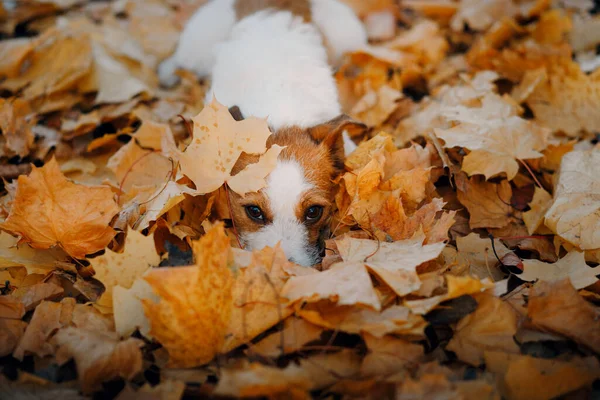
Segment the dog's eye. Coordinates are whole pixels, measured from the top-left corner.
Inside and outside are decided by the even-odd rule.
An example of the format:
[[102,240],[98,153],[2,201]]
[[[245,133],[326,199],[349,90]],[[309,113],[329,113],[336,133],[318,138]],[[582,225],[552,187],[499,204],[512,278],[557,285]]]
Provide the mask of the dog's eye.
[[315,205],[308,208],[305,213],[305,220],[308,222],[314,222],[318,221],[321,217],[323,213],[323,207],[321,206]]
[[249,217],[250,218],[258,222],[264,222],[265,217],[263,211],[259,207],[254,205],[250,205],[245,207],[246,212]]

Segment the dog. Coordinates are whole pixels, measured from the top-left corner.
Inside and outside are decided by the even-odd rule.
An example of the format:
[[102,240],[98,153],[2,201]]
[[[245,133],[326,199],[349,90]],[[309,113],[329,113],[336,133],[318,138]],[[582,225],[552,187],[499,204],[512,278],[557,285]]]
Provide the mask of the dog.
[[[310,266],[320,262],[324,248],[324,239],[328,236],[335,189],[334,179],[343,171],[344,152],[352,151],[355,146],[349,139],[348,132],[367,129],[365,125],[342,114],[332,69],[345,53],[367,45],[365,28],[349,7],[335,0],[212,0],[198,10],[185,27],[174,55],[159,66],[159,76],[164,86],[175,84],[174,72],[178,68],[190,69],[200,77],[210,77],[212,81],[206,100],[216,99],[228,107],[237,106],[244,117],[252,116],[266,119],[273,133],[267,144],[285,146],[274,169],[267,178],[267,186],[260,191],[242,197],[232,192],[230,214],[243,246],[248,249],[258,249],[280,243],[287,257],[297,264]],[[251,155],[245,155],[235,164],[233,174],[257,159]]]

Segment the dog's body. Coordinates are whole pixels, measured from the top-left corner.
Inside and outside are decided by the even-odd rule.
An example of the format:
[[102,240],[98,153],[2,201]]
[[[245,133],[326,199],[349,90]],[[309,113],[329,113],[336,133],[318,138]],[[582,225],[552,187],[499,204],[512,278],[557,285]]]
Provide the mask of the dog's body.
[[[244,117],[266,117],[273,132],[270,142],[286,146],[274,171],[268,176],[266,188],[245,197],[233,196],[231,216],[237,226],[242,242],[249,248],[259,248],[279,242],[289,258],[302,265],[311,265],[319,261],[319,244],[328,225],[333,196],[333,178],[339,173],[343,158],[342,131],[360,125],[340,116],[341,110],[330,64],[338,62],[344,53],[366,45],[366,34],[363,26],[349,8],[336,0],[212,0],[197,11],[186,26],[175,54],[161,65],[159,74],[164,84],[174,84],[173,74],[176,68],[190,69],[200,76],[212,76],[212,88],[207,94],[208,102],[214,97],[227,107],[238,106]],[[238,166],[245,167],[243,159]]]

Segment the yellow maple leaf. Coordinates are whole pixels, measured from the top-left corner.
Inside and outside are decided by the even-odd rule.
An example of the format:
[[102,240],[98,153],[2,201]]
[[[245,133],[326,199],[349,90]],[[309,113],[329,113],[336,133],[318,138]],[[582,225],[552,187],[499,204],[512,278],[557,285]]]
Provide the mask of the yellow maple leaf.
[[378,276],[400,297],[419,289],[421,284],[415,268],[425,262],[436,258],[445,246],[445,243],[439,243],[423,245],[424,235],[417,235],[407,240],[390,243],[383,242],[379,243],[373,240],[345,237],[336,241],[340,254],[345,261],[351,263],[359,263],[366,266]]
[[516,113],[516,107],[503,98],[494,93],[489,93],[482,98],[480,107],[468,107],[461,105],[446,108],[443,114],[448,120],[457,122],[457,125],[449,129],[434,129],[436,135],[445,141],[445,148],[462,147],[472,151],[463,160],[462,169],[470,175],[481,174],[489,178],[501,173],[506,173],[508,179],[512,180],[517,174],[519,167],[517,160],[533,159],[543,157],[541,151],[545,149],[548,143],[549,130],[537,124],[519,117]]
[[144,278],[160,298],[158,304],[146,299],[142,300],[146,316],[150,321],[150,334],[158,340],[167,350],[170,356],[169,365],[176,367],[192,367],[209,362],[223,347],[230,318],[233,300],[232,291],[234,280],[233,275],[228,266],[231,258],[230,243],[222,224],[218,224],[194,244],[194,253],[197,257],[196,266],[161,268],[150,271]]
[[598,281],[596,277],[600,271],[588,266],[585,261],[584,253],[575,251],[571,251],[555,263],[547,263],[537,260],[523,260],[523,273],[519,275],[520,279],[527,281],[541,280],[548,281],[557,281],[568,277],[575,289],[581,289],[591,285]]
[[[251,118],[236,122],[226,107],[218,103],[215,98],[212,103],[208,105],[194,119],[194,136],[191,143],[184,151],[177,154],[182,173],[192,180],[196,186],[197,193],[202,194],[214,191],[226,182],[232,190],[241,195],[251,191],[257,191],[266,186],[265,178],[274,167],[278,156],[283,147],[274,144],[266,151],[266,142],[271,133],[265,119]],[[249,165],[243,170],[232,177],[231,172],[234,166],[242,152],[250,154],[264,154],[258,163]]]
[[87,254],[96,252],[104,248],[114,236],[115,232],[108,224],[118,210],[109,187],[89,187],[72,183],[65,178],[54,158],[41,168],[34,168],[30,175],[19,177],[16,195],[9,215],[5,222],[0,225],[1,228],[13,234],[21,236],[23,241],[38,249],[47,249],[58,245],[74,258],[82,258]]
[[545,216],[545,225],[563,239],[583,250],[591,250],[600,248],[600,238],[597,227],[600,223],[600,216],[598,212],[600,208],[600,196],[598,179],[600,175],[600,149],[594,149],[587,151],[573,151],[565,155],[562,162],[553,202]]
[[159,264],[161,258],[156,252],[153,235],[145,236],[141,233],[131,229],[127,234],[125,242],[124,251],[120,253],[107,249],[105,254],[89,260],[95,272],[94,278],[100,281],[105,286],[105,291],[102,295],[96,302],[99,306],[113,308],[113,289],[116,285],[126,289],[130,289],[135,280],[140,277],[150,268]]

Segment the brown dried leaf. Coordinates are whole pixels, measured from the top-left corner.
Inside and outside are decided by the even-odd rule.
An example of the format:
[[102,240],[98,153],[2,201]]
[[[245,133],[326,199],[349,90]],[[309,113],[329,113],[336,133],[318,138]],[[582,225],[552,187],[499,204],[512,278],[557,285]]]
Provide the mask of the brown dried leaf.
[[63,288],[52,283],[45,283],[41,282],[30,286],[21,287],[15,290],[11,295],[21,301],[25,307],[25,311],[30,311],[39,305],[41,301],[48,300],[54,300],[63,294]]
[[362,361],[361,370],[361,375],[366,376],[383,376],[390,375],[401,372],[404,368],[411,368],[418,364],[422,359],[424,352],[423,346],[409,342],[405,340],[387,336],[380,338],[367,334],[363,335],[369,353]]
[[570,338],[590,348],[600,354],[600,329],[598,329],[598,321],[600,317],[600,310],[587,302],[577,293],[569,279],[565,279],[553,282],[541,281],[535,284],[529,298],[528,309],[528,315],[533,324],[541,328]]
[[118,210],[109,187],[87,187],[69,182],[60,171],[54,158],[42,168],[34,168],[29,177],[19,176],[16,196],[9,215],[5,222],[1,224],[1,228],[15,234],[22,236],[22,241],[30,243],[33,248],[47,249],[58,245],[74,258],[82,258],[87,254],[96,252],[104,248],[114,236],[115,232],[108,224]]
[[27,323],[18,319],[14,319],[0,318],[0,358],[11,354],[21,339],[27,326]]
[[15,358],[22,360],[26,353],[33,353],[40,357],[42,357],[54,354],[56,348],[47,340],[59,329],[67,326],[71,321],[74,308],[76,303],[74,298],[65,298],[59,303],[43,301],[37,306],[30,322],[13,354]]
[[485,181],[477,177],[473,177],[469,179],[460,179],[457,174],[457,190],[458,200],[466,207],[470,214],[469,225],[471,229],[482,228],[501,228],[509,224],[517,213],[512,207],[510,203],[512,195],[511,185],[507,180],[503,180],[498,184]]
[[79,382],[84,393],[90,393],[99,388],[101,383],[119,377],[126,379],[132,379],[142,368],[142,355],[140,348],[144,343],[140,340],[132,337],[120,342],[117,333],[103,332],[71,327],[60,329],[52,340],[58,347],[56,354],[57,362],[61,364],[73,358],[76,364]]
[[489,294],[482,294],[477,296],[478,308],[472,313],[463,318],[458,324],[454,335],[447,347],[447,349],[455,352],[460,360],[464,361],[474,366],[478,366],[483,363],[484,351],[500,350],[511,353],[519,353],[519,348],[513,338],[517,330],[518,317],[511,305]]

